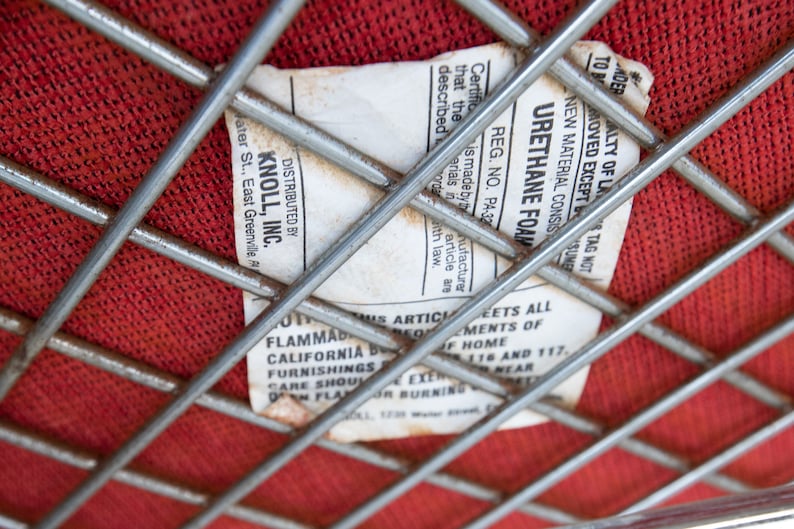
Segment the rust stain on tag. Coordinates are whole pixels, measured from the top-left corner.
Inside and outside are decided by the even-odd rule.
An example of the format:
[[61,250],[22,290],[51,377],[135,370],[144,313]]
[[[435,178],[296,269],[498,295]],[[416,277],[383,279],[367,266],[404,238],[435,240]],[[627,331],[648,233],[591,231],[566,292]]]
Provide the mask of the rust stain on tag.
[[291,426],[295,428],[301,428],[307,424],[316,416],[310,411],[300,402],[287,393],[283,393],[278,400],[259,413],[264,416],[277,421]]

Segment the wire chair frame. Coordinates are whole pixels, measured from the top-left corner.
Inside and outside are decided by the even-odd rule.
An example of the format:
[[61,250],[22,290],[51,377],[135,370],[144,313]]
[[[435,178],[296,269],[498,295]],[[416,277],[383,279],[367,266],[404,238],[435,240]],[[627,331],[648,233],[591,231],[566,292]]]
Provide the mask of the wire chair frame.
[[[794,42],[787,45],[671,140],[643,118],[628,109],[564,57],[564,52],[610,9],[616,0],[594,0],[581,8],[544,39],[502,6],[483,0],[458,0],[463,6],[511,45],[527,49],[527,60],[456,129],[406,175],[400,175],[243,87],[243,83],[300,9],[303,1],[281,0],[270,7],[225,70],[216,77],[213,69],[108,9],[87,0],[45,0],[79,22],[188,83],[208,92],[136,191],[119,213],[0,155],[0,181],[106,229],[103,236],[43,316],[35,322],[0,307],[0,328],[25,338],[0,373],[0,400],[6,395],[44,346],[139,384],[174,395],[171,401],[113,454],[105,459],[9,423],[0,422],[0,440],[90,472],[90,476],[38,523],[37,528],[57,528],[110,479],[204,508],[182,527],[203,528],[222,514],[267,527],[306,528],[306,524],[240,504],[240,499],[306,449],[314,445],[400,473],[402,477],[331,525],[336,529],[355,527],[423,481],[493,503],[490,509],[466,525],[467,529],[488,527],[515,509],[557,524],[576,524],[579,517],[534,500],[538,495],[614,446],[674,470],[681,475],[625,510],[632,513],[653,507],[700,479],[731,493],[752,491],[753,487],[717,471],[728,463],[789,427],[794,419],[790,398],[741,370],[743,364],[794,332],[793,314],[723,359],[654,321],[671,306],[761,244],[767,244],[794,265],[794,239],[782,230],[794,220],[794,204],[766,217],[687,153],[794,66]],[[294,283],[283,285],[139,221],[228,105],[387,192],[370,217],[358,223]],[[648,149],[648,156],[603,196],[536,248],[528,249],[423,190],[427,182],[543,72],[553,76]],[[122,244],[128,240],[236,287],[276,301],[190,382],[57,331]],[[424,337],[414,341],[311,297],[312,292],[394,215],[409,205],[514,262],[513,268]],[[588,285],[550,262],[568,245],[670,167],[731,216],[750,227],[739,238],[637,309]],[[245,402],[209,390],[212,385],[293,309],[396,353],[393,361],[300,431],[253,413]],[[618,322],[530,386],[521,389],[438,352],[442,343],[530,275],[536,275],[614,318]],[[408,368],[418,363],[502,398],[503,405],[417,466],[359,444],[346,445],[323,439],[323,434]],[[194,403],[269,430],[292,435],[290,441],[217,497],[125,466]],[[556,385],[637,332],[702,368],[701,373],[612,429],[587,416],[566,409],[543,397]],[[526,406],[569,428],[593,436],[591,444],[507,498],[498,491],[440,470]],[[716,380],[722,380],[778,411],[778,417],[694,468],[680,456],[631,436]],[[28,523],[0,515],[0,526],[29,527]]]

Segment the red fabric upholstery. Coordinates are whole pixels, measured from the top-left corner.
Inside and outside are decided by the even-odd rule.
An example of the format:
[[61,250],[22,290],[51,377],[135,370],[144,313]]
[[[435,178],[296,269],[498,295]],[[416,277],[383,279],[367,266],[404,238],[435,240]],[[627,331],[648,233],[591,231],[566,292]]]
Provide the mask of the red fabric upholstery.
[[[8,0],[0,14],[0,153],[116,208],[124,202],[201,94],[52,10],[32,1]],[[768,0],[732,1],[622,1],[587,36],[607,42],[616,52],[646,64],[656,76],[648,118],[672,135],[784,44],[794,34],[794,3]],[[241,297],[235,289],[128,243],[65,324],[63,330],[185,378],[197,373],[243,326]],[[267,61],[283,68],[424,59],[445,51],[494,41],[492,33],[447,1],[312,1],[280,40]],[[0,406],[0,418],[100,454],[111,453],[166,401],[166,396],[46,350]],[[611,293],[634,304],[642,304],[740,234],[743,228],[670,171],[637,196]],[[97,228],[0,184],[0,304],[33,318],[39,317],[97,238]],[[762,246],[672,309],[661,321],[719,355],[725,355],[794,310],[794,268],[773,251]],[[765,213],[794,197],[794,74],[790,73],[694,151],[694,156]],[[133,462],[135,467],[211,492],[221,492],[285,441],[285,437],[194,407]],[[234,256],[229,149],[225,127],[219,121],[146,218],[147,222],[233,260]],[[319,449],[310,449],[258,489],[245,502],[313,525],[329,524],[396,478],[395,474]],[[699,370],[645,339],[635,336],[594,365],[579,409],[613,426],[695,374]],[[141,1],[112,7],[211,65],[227,61],[263,8],[257,2],[213,0]],[[774,411],[720,382],[643,431],[640,436],[698,463],[773,418]],[[543,473],[589,442],[588,437],[556,424],[493,434],[449,467],[450,471],[508,492]],[[675,477],[674,473],[616,449],[541,496],[540,500],[587,517],[609,515]],[[40,518],[87,474],[0,442],[0,511],[32,522]],[[66,525],[71,528],[172,528],[195,512],[195,508],[114,482],[90,500]],[[368,521],[366,527],[455,528],[486,508],[486,504],[424,484]],[[759,487],[794,480],[794,433],[790,430],[738,460],[725,472]],[[748,371],[787,394],[794,393],[794,339],[789,338],[747,365]],[[531,0],[509,6],[544,33],[570,12],[571,2]],[[449,438],[423,437],[372,444],[377,448],[418,461],[440,448]],[[241,363],[218,384],[220,390],[245,399],[247,393],[245,368]],[[501,521],[499,527],[543,527],[547,523],[517,513]],[[721,493],[700,484],[674,499],[680,503]],[[6,360],[20,339],[0,330],[0,362]],[[213,527],[246,527],[243,523],[223,517]]]

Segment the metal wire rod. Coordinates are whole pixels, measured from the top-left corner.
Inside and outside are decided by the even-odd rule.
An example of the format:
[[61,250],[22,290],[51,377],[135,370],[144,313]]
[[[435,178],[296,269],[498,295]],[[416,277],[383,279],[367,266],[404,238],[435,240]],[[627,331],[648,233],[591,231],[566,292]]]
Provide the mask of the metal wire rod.
[[[628,315],[632,309],[627,303],[612,296],[594,289],[586,282],[568,273],[557,266],[548,266],[539,271],[538,276],[546,280],[551,284],[615,319],[620,319]],[[715,354],[692,342],[662,324],[652,321],[640,328],[639,333],[678,356],[702,367],[710,367],[718,358]],[[779,410],[786,410],[793,404],[790,396],[775,389],[747,373],[738,370],[725,373],[723,380],[737,389],[765,404]]]
[[[555,60],[607,11],[615,0],[596,0],[580,10],[574,18],[555,32],[554,36],[539,46],[514,74],[469,115],[417,165],[405,179],[380,201],[344,236],[328,250],[284,292],[279,301],[272,304],[259,316],[169,403],[105,461],[37,526],[41,529],[53,529],[77,509],[119,469],[123,467],[228,371],[263,337],[306,298],[419,192],[441,170],[497,116],[502,112]],[[406,369],[420,360],[422,355],[399,357],[315,420],[264,465],[264,474],[272,473],[314,442],[336,423],[353,411],[375,391],[376,383],[384,387]],[[222,495],[187,525],[197,527],[221,514],[230,504],[235,502],[258,483],[256,471]]]
[[49,339],[64,322],[123,244],[133,229],[142,219],[205,135],[221,115],[235,94],[245,82],[253,69],[260,62],[300,8],[304,0],[278,0],[262,17],[227,67],[221,73],[189,117],[176,133],[149,173],[145,176],[63,288],[0,371],[0,401],[2,401]]
[[567,526],[558,529],[746,529],[767,527],[771,528],[790,527],[794,519],[794,486],[788,485],[750,493],[697,502],[628,515],[622,515]]
[[[638,191],[679,157],[689,150],[786,72],[794,62],[794,42],[777,54],[670,142],[662,146],[630,172],[604,195],[585,208],[580,216],[574,218],[529,253],[529,257],[514,266],[490,287],[467,302],[447,320],[419,341],[405,357],[409,357],[426,346],[436,346],[436,340],[445,340],[461,328],[467,317],[473,318],[525,279],[586,231],[588,220],[603,218],[627,198]],[[691,274],[637,311],[629,318],[600,335],[576,354],[565,359],[518,396],[505,403],[423,463],[411,474],[398,481],[335,524],[334,529],[352,528],[417,484],[427,475],[440,469],[483,438],[516,413],[552,390],[563,381],[625,339],[645,323],[655,318],[683,297],[692,288],[698,286],[759,244],[775,231],[781,229],[794,218],[794,205],[752,230],[729,249],[720,253],[701,269]]]
[[[689,293],[693,287],[702,284],[757,246],[768,236],[794,220],[794,204],[773,218],[747,233],[736,242],[637,311],[630,317],[609,329],[587,345],[576,355],[568,358],[550,371],[519,396],[509,401],[420,465],[414,472],[395,483],[333,525],[333,529],[352,528],[379,510],[420,481],[424,475],[444,466],[477,443],[500,424],[522,409],[534,398],[539,398],[590,361],[595,360],[628,336],[645,320],[661,313]],[[685,386],[650,406],[619,428],[608,433],[591,446],[571,457],[564,463],[509,498],[499,506],[487,512],[469,525],[465,529],[484,528],[511,512],[516,506],[546,490],[591,460],[664,413],[679,402],[765,349],[794,330],[794,315],[724,361],[707,371]]]
[[5,514],[0,513],[0,527],[7,529],[28,529],[29,525],[22,521]]
[[[212,69],[191,56],[110,10],[87,0],[45,0],[87,26],[181,79],[203,89],[212,77]],[[284,110],[250,90],[242,89],[233,101],[236,109],[345,168],[366,181],[380,187],[385,187],[399,180],[399,174]],[[411,206],[510,259],[515,259],[524,248],[508,236],[477,220],[428,192],[424,192],[412,201]],[[661,133],[640,116],[634,114],[576,66],[562,58],[554,68],[561,70],[556,77],[578,87],[577,92],[597,108],[608,108],[608,115],[624,123],[637,123],[626,128],[639,142],[650,148],[663,141]],[[681,170],[698,189],[716,189],[713,199],[747,225],[755,221],[761,213],[735,192],[720,182],[696,161],[686,157],[676,162],[673,167],[683,164]],[[535,33],[510,12],[494,3],[463,1],[463,5],[487,20],[494,30],[513,45],[528,45]],[[641,333],[683,357],[702,365],[708,363],[710,355],[653,323],[654,328],[641,329]],[[726,381],[750,395],[774,407],[781,408],[788,405],[788,398],[739,371],[726,374]],[[557,268],[538,272],[540,276],[568,292],[574,292],[570,284],[576,277]],[[794,239],[782,232],[770,238],[777,250],[794,260]],[[576,286],[576,290],[585,295],[591,305],[615,307],[616,301],[586,287]],[[370,341],[359,333],[366,329],[347,318],[342,318],[339,323],[350,324],[345,330]],[[627,304],[618,302],[621,308],[607,311],[613,318],[628,310]]]
[[[45,0],[94,30],[188,83],[204,88],[211,78],[212,69],[191,56],[110,10],[87,0]],[[243,88],[233,101],[236,109],[345,168],[366,181],[383,188],[398,181],[401,175],[289,113],[252,91]],[[523,247],[508,236],[475,219],[459,209],[425,191],[411,202],[411,206],[512,260],[523,251]],[[476,13],[488,20],[508,42],[526,44],[533,31],[516,18],[510,23],[498,23],[499,19],[513,15],[495,4],[463,2],[466,6],[491,8],[495,14]],[[786,407],[789,399],[742,372],[733,372],[726,375],[727,382],[761,401],[778,408]],[[640,332],[683,357],[702,365],[708,362],[711,356],[679,337],[671,336],[670,331],[655,327],[646,331],[644,327]],[[699,171],[705,174],[694,181],[725,188],[720,196],[730,195],[734,213],[748,225],[757,219],[760,213],[724,184],[716,185],[718,181],[696,162],[686,157],[686,164],[690,171]],[[594,82],[574,65],[562,66],[556,64],[565,71],[577,71],[578,77],[567,77],[578,81],[582,87],[578,90],[596,104],[617,106],[617,114],[630,112],[619,101],[612,99],[600,84]],[[572,293],[571,281],[578,281],[574,276],[558,268],[538,274],[560,288]],[[639,115],[642,133],[634,132],[640,142],[647,140],[645,147],[651,147],[662,141],[660,133]],[[597,290],[576,286],[594,306],[615,306],[616,301],[600,294]],[[359,333],[366,329],[344,317],[340,323],[351,324],[343,329],[369,341]],[[794,239],[783,232],[770,239],[781,241],[779,250],[787,244],[794,249]],[[615,318],[628,309],[627,304],[618,302],[621,308],[607,312]],[[788,254],[794,259],[794,250]],[[606,103],[602,100],[605,93],[607,98]]]
[[[666,136],[643,116],[624,104],[567,57],[563,57],[550,68],[549,73],[574,93],[631,136],[642,146],[648,149],[654,149],[666,141]],[[761,216],[761,212],[688,154],[671,165],[686,181],[736,219],[750,226]],[[522,48],[530,46],[539,39],[537,32],[499,2],[492,0],[454,0],[487,26],[495,33],[511,45]],[[783,231],[770,237],[767,243],[790,262],[794,263],[794,238]]]
[[[9,444],[71,466],[85,470],[94,469],[98,462],[98,457],[83,450],[77,449],[60,442],[56,442],[16,425],[0,420],[0,440]],[[121,470],[114,475],[113,480],[156,494],[192,505],[204,505],[212,498],[210,494],[143,472],[127,468]],[[236,519],[276,529],[311,529],[308,525],[251,507],[238,504],[230,507],[225,514]]]
[[[467,525],[464,529],[484,529],[510,513],[516,506],[542,493],[614,446],[622,439],[635,433],[720,378],[721,375],[736,368],[762,352],[794,331],[794,315],[792,315],[714,366],[642,410],[619,427],[609,432],[597,441],[509,497],[500,505],[491,509]],[[735,245],[708,262],[703,268],[706,274],[711,276],[723,269],[749,250],[745,248],[737,254],[735,250],[739,246],[749,245],[750,249],[760,244],[759,230],[752,230],[749,235],[740,239],[739,245]],[[605,333],[613,336],[623,333],[633,325],[632,320],[637,320],[654,305],[664,306],[668,299],[682,298],[686,293],[675,287],[657,298],[625,322]],[[773,224],[777,230],[783,226],[774,222],[766,224],[766,236],[774,232]],[[679,284],[691,286],[689,278],[703,275],[704,271],[696,271]],[[789,222],[794,219],[794,206],[790,206],[784,213]],[[671,296],[673,290],[679,290],[679,295]],[[598,338],[592,344],[597,347]],[[752,244],[749,239],[755,239]]]
[[[142,224],[133,231],[130,240],[224,281],[269,298],[282,289],[282,285],[149,226]],[[107,222],[112,213],[110,208],[14,163],[0,158],[0,180],[89,221],[101,224]],[[175,377],[138,363],[78,339],[58,333],[48,344],[50,348],[94,366],[160,391],[172,392],[179,382]],[[400,348],[389,340],[391,334],[368,322],[361,321],[336,308],[325,309],[322,301],[316,301],[317,308],[306,310],[314,301],[311,297],[298,309],[318,320],[345,329],[366,339],[370,336],[386,336],[375,344],[388,349]],[[540,273],[553,283],[561,282],[567,291],[616,318],[628,310],[626,305],[608,297],[556,267],[547,267]],[[437,371],[504,398],[511,396],[511,390],[493,376],[451,360],[431,356],[424,363]],[[198,399],[197,404],[280,433],[293,433],[290,427],[252,412],[247,403],[209,392]],[[655,341],[702,365],[707,365],[714,355],[690,343],[670,330],[650,322],[640,330]],[[601,435],[606,428],[593,419],[561,407],[554,401],[540,401],[531,408],[561,424],[590,435]],[[689,471],[689,465],[679,457],[639,439],[628,439],[621,443],[622,448],[640,457],[680,472]],[[405,472],[405,463],[367,448],[321,440],[317,443],[327,449],[389,469]],[[428,482],[488,501],[496,501],[501,493],[473,483],[460,484],[461,479],[438,473],[428,478]],[[0,307],[0,328],[23,335],[31,325],[27,319]],[[769,396],[764,401],[779,408],[787,406],[788,400],[781,394],[742,373],[745,386],[751,382],[761,387],[753,395]],[[524,512],[560,523],[569,523],[571,517],[545,506],[529,504],[523,507]],[[751,490],[749,486],[727,476],[717,475],[705,478],[711,485],[736,493]],[[358,322],[364,332],[350,326],[340,326],[343,316]],[[226,276],[235,273],[231,280]],[[406,338],[406,344],[414,343]]]
[[[180,79],[199,88],[206,88],[213,75],[212,68],[113,11],[90,0],[43,0],[100,34]],[[385,188],[400,177],[398,173],[283,109],[251,90],[243,89],[236,95],[232,107],[376,186]],[[563,57],[550,70],[551,74],[633,137],[642,146],[651,149],[664,141],[664,135],[643,117],[625,106],[577,66]],[[472,218],[463,211],[428,192],[423,192],[411,202],[412,207],[490,249],[508,258],[515,258],[520,251],[511,238]],[[758,219],[760,212],[691,157],[687,156],[672,165],[688,182],[740,221],[749,224]],[[499,4],[485,0],[459,0],[460,4],[474,14],[505,40],[515,46],[526,47],[536,40],[536,32]],[[790,261],[794,263],[794,238],[782,231],[767,242]]]
[[[113,352],[105,348],[58,331],[48,342],[47,347],[59,353],[157,391],[173,393],[184,383],[182,379],[163,371]],[[295,429],[290,426],[254,413],[246,401],[213,391],[208,391],[195,402],[200,406],[265,429],[287,435],[295,435]],[[317,445],[332,452],[403,474],[410,470],[410,463],[398,457],[357,444],[338,443],[321,437]],[[502,496],[501,492],[466,479],[443,473],[438,473],[428,478],[428,483],[481,500],[496,503]],[[532,503],[520,508],[521,512],[557,523],[573,523],[576,517],[547,505]],[[32,324],[31,320],[6,308],[0,307],[0,329],[19,335],[24,335]],[[671,454],[665,454],[667,464],[672,460],[676,470],[684,472],[690,469],[681,459]],[[731,483],[733,492],[751,490],[750,486],[724,476]],[[593,424],[590,419],[579,419],[587,424]],[[597,432],[604,430],[599,424]]]
[[687,473],[642,499],[636,502],[619,514],[628,514],[649,509],[689,487],[704,476],[721,468],[748,452],[757,446],[782,432],[794,423],[794,411],[790,411],[778,419],[760,428],[748,436],[712,457]]
[[[171,235],[142,223],[130,236],[130,240],[142,246],[246,291],[271,299],[284,290],[286,286]],[[0,181],[95,224],[105,225],[113,215],[113,209],[73,190],[58,184],[38,173],[0,156]],[[385,349],[394,351],[414,345],[412,340],[370,322],[364,321],[343,310],[315,298],[308,298],[296,310],[330,326],[338,328]],[[561,289],[613,317],[620,317],[630,309],[627,304],[599,291],[555,265],[548,265],[538,274]],[[441,373],[502,397],[509,396],[515,388],[505,381],[443,355],[428,357],[423,364]],[[700,365],[708,365],[716,356],[659,324],[649,323],[639,332],[682,357]],[[743,372],[727,374],[725,379],[742,391],[771,406],[781,409],[789,405],[789,398]],[[568,411],[558,411],[556,420],[585,433],[597,434],[601,428],[588,425],[576,424]],[[628,449],[640,455],[647,450],[641,443]],[[536,409],[545,415],[555,412],[555,408],[546,406],[543,411]],[[560,418],[560,413],[569,415]]]
[[[92,222],[105,224],[112,214],[110,208],[14,163],[0,158],[0,180]],[[177,378],[78,339],[58,333],[48,344],[50,348],[99,368],[160,391],[172,392],[180,382]],[[204,262],[221,264],[207,272],[214,277],[229,282],[222,271],[239,269],[244,278],[242,285],[246,290],[268,297],[281,290],[282,284],[268,282],[263,285],[267,290],[257,288],[264,279],[257,274],[142,223],[132,232],[130,240],[200,270],[193,261],[206,253]],[[280,433],[293,433],[292,428],[252,412],[248,403],[210,392],[197,399],[197,404]],[[431,368],[502,397],[507,397],[512,393],[493,376],[459,364],[455,361],[430,356],[424,363]],[[555,421],[588,435],[601,435],[605,427],[596,421],[561,407],[555,401],[540,402],[532,408]],[[367,448],[320,439],[318,445],[341,454],[404,473],[407,468],[405,462]],[[621,446],[631,453],[680,472],[689,470],[687,463],[679,457],[640,440],[627,439]],[[437,474],[428,478],[428,482],[487,501],[497,501],[502,493],[446,474]],[[525,513],[559,523],[571,523],[572,516],[540,504],[529,504],[520,508]],[[16,334],[24,334],[31,324],[27,319],[0,307],[0,328]],[[712,485],[734,493],[749,491],[751,487],[727,476],[717,475],[706,478]],[[323,302],[317,301],[318,309],[303,312],[333,325],[340,315],[322,311]],[[375,327],[370,333],[358,333],[366,339],[367,334],[381,336],[378,326],[347,316],[365,327]],[[383,340],[375,344],[388,349],[398,349],[396,345]],[[584,283],[577,283],[577,287],[599,294]],[[669,338],[673,331],[665,331],[660,335]],[[311,302],[311,297],[302,307]]]
[[[43,0],[82,24],[190,85],[205,89],[212,78],[214,72],[212,68],[117,13],[91,0]],[[403,176],[399,173],[285,110],[252,90],[243,89],[236,94],[232,106],[245,115],[258,121],[278,133],[321,156],[383,190],[388,190]],[[441,218],[450,227],[469,238],[502,255],[514,258],[518,255],[511,238],[494,231],[491,227],[477,221],[472,221],[468,213],[424,190],[411,201],[413,208],[434,218]]]

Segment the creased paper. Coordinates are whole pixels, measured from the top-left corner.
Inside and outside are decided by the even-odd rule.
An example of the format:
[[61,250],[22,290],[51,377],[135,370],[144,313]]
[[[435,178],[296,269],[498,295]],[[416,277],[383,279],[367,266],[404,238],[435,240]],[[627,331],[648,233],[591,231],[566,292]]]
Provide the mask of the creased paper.
[[[526,245],[536,245],[601,194],[638,162],[639,150],[633,141],[554,80],[543,76],[429,184],[428,190]],[[248,84],[286,109],[400,172],[406,172],[493,90],[521,60],[518,52],[500,43],[444,54],[428,61],[298,70],[258,67]],[[230,111],[225,115],[232,145],[235,233],[239,263],[282,282],[293,282],[314,260],[377,202],[382,192],[266,128]],[[417,339],[448,317],[460,304],[490,284],[511,263],[411,208],[405,208],[315,292],[316,296],[365,319]],[[283,321],[248,354],[250,399],[254,411],[300,427],[381,368],[393,355],[298,313]],[[515,383],[526,386],[595,336],[601,319],[600,312],[532,277],[445,343],[443,353]],[[495,397],[419,366],[411,369],[329,432],[332,438],[344,442],[462,431],[501,402]],[[557,261],[560,266],[606,290],[613,274],[632,204],[626,203],[566,250]],[[605,44],[584,41],[573,48],[571,56],[630,106],[644,113],[652,77],[643,65],[617,56]],[[575,405],[586,382],[587,368],[556,388],[553,395],[568,405]],[[245,318],[248,323],[267,305],[267,301],[244,293]],[[544,418],[525,410],[503,425],[507,428],[536,424]]]

